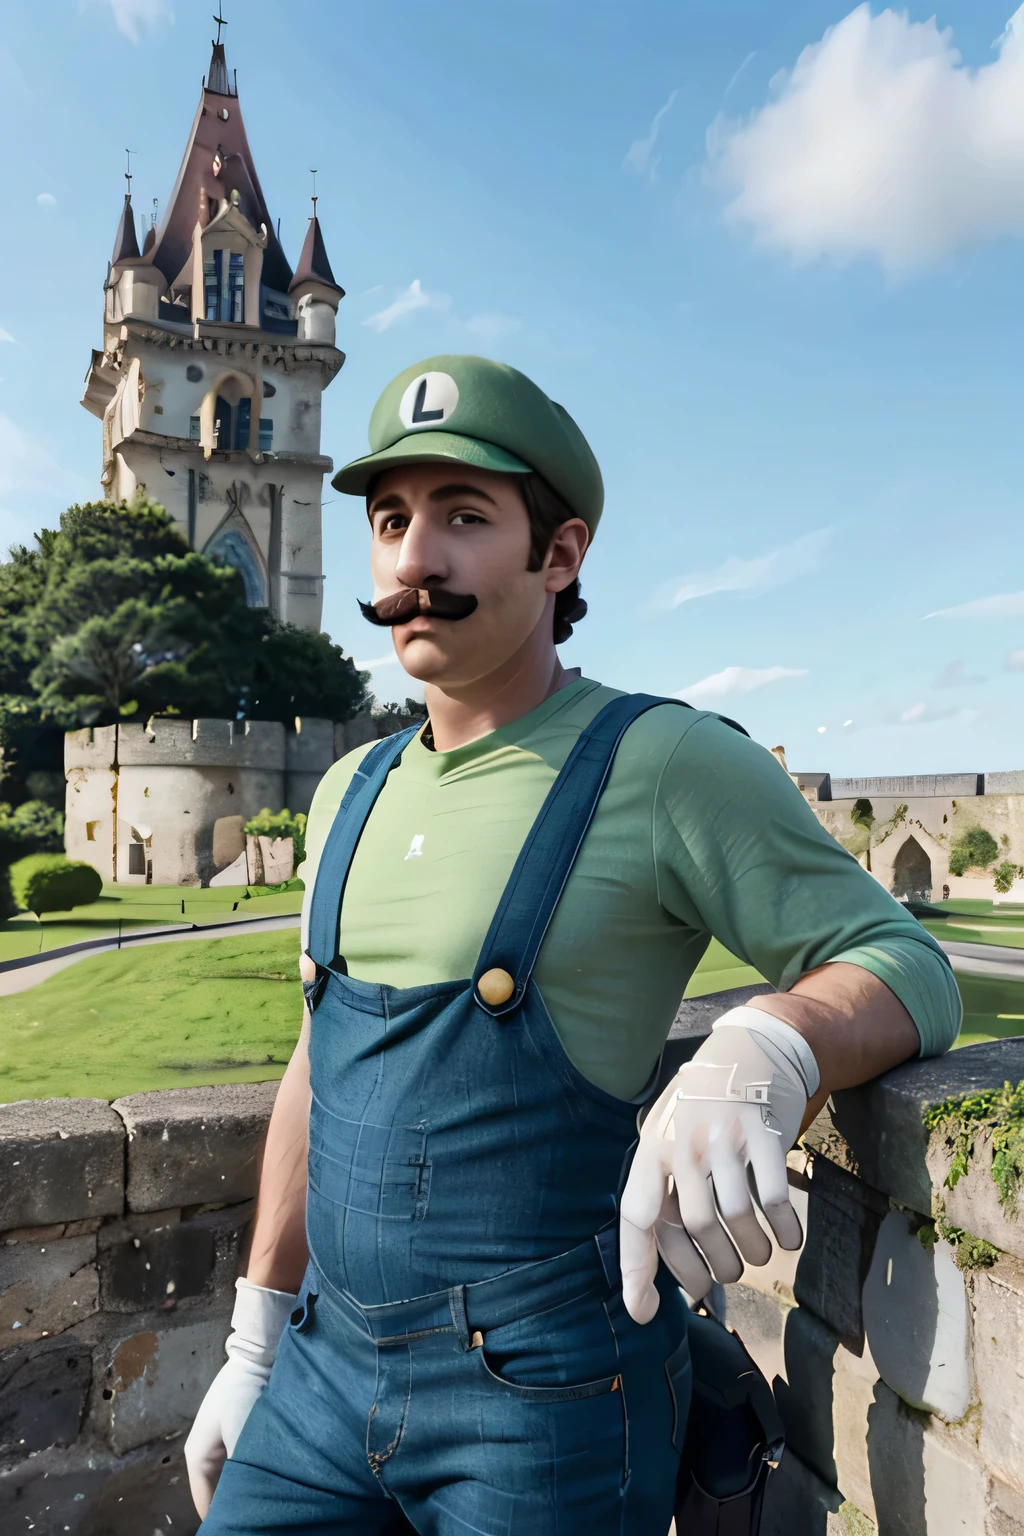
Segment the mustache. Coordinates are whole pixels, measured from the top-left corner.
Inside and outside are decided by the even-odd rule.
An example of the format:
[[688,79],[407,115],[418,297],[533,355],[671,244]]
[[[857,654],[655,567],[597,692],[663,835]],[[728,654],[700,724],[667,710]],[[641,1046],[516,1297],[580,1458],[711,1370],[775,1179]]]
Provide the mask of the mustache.
[[476,595],[459,593],[441,588],[425,589],[405,588],[374,603],[358,602],[363,617],[372,624],[383,627],[394,627],[410,621],[419,614],[456,621],[469,617],[479,607]]

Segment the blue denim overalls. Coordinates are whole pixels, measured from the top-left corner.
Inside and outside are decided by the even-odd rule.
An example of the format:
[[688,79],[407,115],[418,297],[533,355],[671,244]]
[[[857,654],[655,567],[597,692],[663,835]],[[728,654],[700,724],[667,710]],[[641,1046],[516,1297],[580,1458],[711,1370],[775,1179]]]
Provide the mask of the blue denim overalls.
[[[350,978],[336,952],[340,903],[361,829],[412,731],[384,740],[367,754],[335,819],[319,868],[311,909],[309,947],[318,975],[305,989],[312,1015],[307,1277],[271,1377],[226,1467],[203,1532],[209,1536],[297,1536],[413,1532],[448,1536],[666,1536],[691,1395],[685,1302],[669,1276],[660,1274],[661,1307],[653,1322],[640,1328],[624,1310],[617,1270],[617,1199],[636,1137],[637,1104],[619,1101],[583,1078],[564,1053],[531,974],[542,940],[604,788],[620,738],[638,715],[664,700],[636,695],[615,700],[582,732],[537,816],[509,880],[470,979],[399,990]],[[515,979],[511,998],[485,1005],[476,984],[493,967]]]

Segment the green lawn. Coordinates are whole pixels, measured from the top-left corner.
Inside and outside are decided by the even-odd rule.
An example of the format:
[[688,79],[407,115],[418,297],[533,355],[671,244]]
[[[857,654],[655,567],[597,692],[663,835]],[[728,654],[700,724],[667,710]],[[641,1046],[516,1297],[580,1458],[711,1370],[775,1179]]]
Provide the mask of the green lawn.
[[257,1081],[280,1077],[297,1037],[301,1015],[301,995],[298,979],[299,933],[293,929],[216,939],[149,945],[87,957],[25,992],[0,999],[0,1103],[25,1098],[78,1096],[109,1098],[144,1090],[233,1081]]
[[292,881],[284,892],[266,893],[258,888],[230,887],[208,889],[148,886],[130,887],[105,885],[98,902],[63,913],[45,914],[41,919],[30,913],[0,922],[0,962],[47,952],[86,940],[118,936],[129,931],[180,924],[201,925],[299,912],[302,898],[302,882]]
[[[298,971],[299,936],[296,928],[266,933],[148,945],[87,957],[25,992],[0,999],[0,1103],[26,1098],[75,1096],[113,1098],[130,1092],[221,1082],[279,1079],[297,1036],[301,1011]],[[959,975],[966,1015],[959,1046],[1024,1032],[1024,984]],[[758,974],[713,942],[686,991],[692,998],[758,982]],[[251,900],[243,905],[261,916],[266,902],[286,897]]]

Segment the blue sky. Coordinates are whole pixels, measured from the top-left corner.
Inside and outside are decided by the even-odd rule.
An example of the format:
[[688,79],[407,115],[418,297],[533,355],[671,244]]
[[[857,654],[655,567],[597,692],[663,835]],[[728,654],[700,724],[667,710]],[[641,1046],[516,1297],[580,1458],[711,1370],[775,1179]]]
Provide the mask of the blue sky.
[[[786,744],[790,766],[849,775],[1024,766],[1024,577],[1021,302],[1024,267],[1024,37],[1006,4],[961,0],[898,14],[809,0],[772,8],[749,0],[522,0],[516,7],[412,0],[227,0],[226,44],[263,187],[293,262],[302,239],[314,164],[327,249],[344,288],[338,338],[349,359],[325,398],[323,447],[339,463],[363,450],[369,408],[391,375],[437,351],[484,351],[524,369],[577,417],[602,461],[609,499],[583,578],[591,612],[563,652],[565,662],[618,687],[683,695],[741,720],[759,741]],[[191,0],[16,0],[0,23],[0,115],[5,145],[0,288],[0,405],[0,545],[25,537],[98,489],[99,424],[77,404],[91,349],[101,341],[102,283],[120,207],[125,146],[134,150],[136,208],[169,195],[209,58],[210,5]],[[366,589],[367,532],[361,508],[325,490],[325,628],[361,661],[384,650],[354,606]],[[397,665],[374,670],[379,696],[406,693]]]

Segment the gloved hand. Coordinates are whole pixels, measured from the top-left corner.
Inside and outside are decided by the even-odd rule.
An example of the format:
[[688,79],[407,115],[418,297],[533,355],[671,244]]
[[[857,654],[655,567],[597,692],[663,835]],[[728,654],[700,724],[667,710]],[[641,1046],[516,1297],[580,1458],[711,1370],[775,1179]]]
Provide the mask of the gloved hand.
[[205,1519],[225,1460],[233,1453],[238,1437],[255,1402],[267,1384],[281,1335],[297,1300],[297,1295],[261,1287],[241,1278],[236,1281],[236,1298],[231,1321],[232,1331],[225,1344],[228,1361],[215,1378],[201,1404],[184,1447],[191,1494],[199,1516]]
[[654,1282],[659,1255],[693,1299],[701,1299],[715,1280],[728,1284],[743,1273],[743,1260],[762,1266],[771,1255],[771,1243],[754,1213],[751,1188],[781,1247],[795,1250],[802,1240],[800,1224],[789,1198],[786,1155],[796,1140],[809,1097],[818,1089],[819,1073],[808,1043],[792,1027],[758,1009],[741,1006],[716,1021],[710,1037],[676,1075],[647,1115],[621,1202],[620,1255],[625,1306],[636,1322],[649,1322],[660,1305]]

